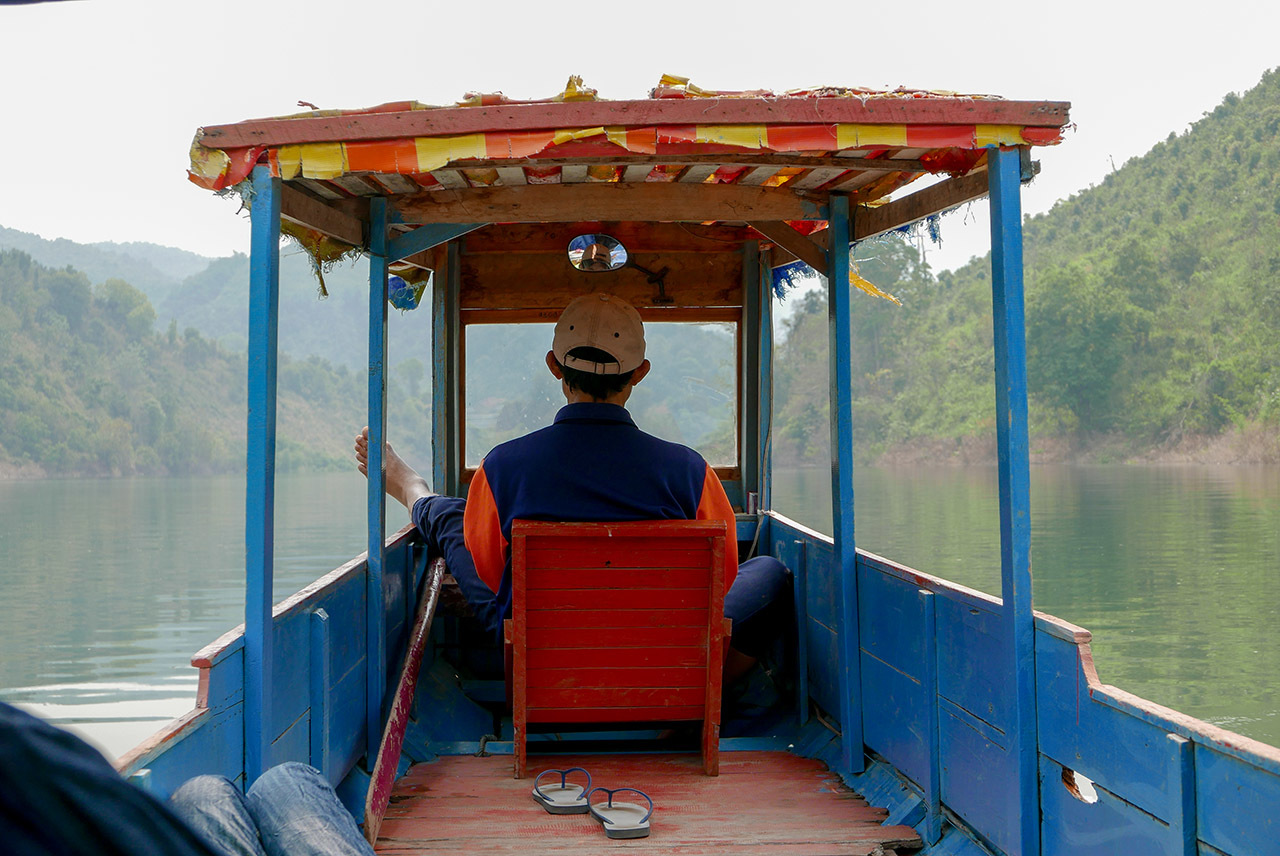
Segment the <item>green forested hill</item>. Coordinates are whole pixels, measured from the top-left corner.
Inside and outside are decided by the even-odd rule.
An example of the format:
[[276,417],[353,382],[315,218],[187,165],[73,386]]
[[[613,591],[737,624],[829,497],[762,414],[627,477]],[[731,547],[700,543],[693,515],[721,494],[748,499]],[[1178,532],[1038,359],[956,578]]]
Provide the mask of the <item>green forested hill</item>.
[[[153,328],[157,313],[143,293],[122,279],[109,279],[95,287],[82,272],[45,267],[18,250],[0,251],[0,474],[148,474],[234,471],[244,467],[245,357],[188,328],[180,333],[175,323],[158,335]],[[351,436],[363,423],[366,376],[313,357],[303,361],[283,359],[279,369],[279,469],[348,466]],[[418,457],[429,453],[429,409],[423,397],[399,395],[391,419],[403,448]]]
[[[1033,444],[1061,456],[1133,456],[1233,433],[1235,458],[1280,460],[1277,428],[1280,424],[1280,71],[1272,71],[1244,96],[1231,95],[1183,135],[1172,134],[1148,153],[1025,224],[1025,253]],[[902,308],[859,295],[854,307],[858,378],[854,416],[867,451],[900,457],[983,454],[994,422],[988,257],[935,277],[921,266],[915,250],[898,239],[858,247],[863,275],[904,299]],[[779,413],[775,430],[780,460],[825,461],[825,305],[817,295],[806,298],[787,326],[778,381]]]

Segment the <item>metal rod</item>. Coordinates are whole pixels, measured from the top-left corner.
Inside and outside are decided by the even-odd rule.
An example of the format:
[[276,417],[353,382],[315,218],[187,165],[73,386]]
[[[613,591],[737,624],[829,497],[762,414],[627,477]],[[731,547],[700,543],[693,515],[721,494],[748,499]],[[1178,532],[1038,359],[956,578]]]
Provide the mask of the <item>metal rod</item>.
[[993,322],[996,394],[1003,614],[1006,642],[1012,650],[1015,710],[1009,744],[1017,759],[1020,853],[1027,856],[1040,853],[1040,815],[1036,710],[1035,637],[1030,560],[1029,452],[1020,191],[1021,170],[1019,150],[992,148],[988,153],[991,215]]
[[256,166],[252,172],[250,290],[247,396],[248,401],[245,541],[246,554],[245,652],[244,657],[244,769],[246,789],[268,766],[272,732],[269,692],[272,685],[272,602],[274,530],[274,487],[281,183],[266,166]]
[[385,471],[384,448],[386,430],[387,276],[387,203],[385,198],[377,197],[370,199],[368,413],[368,551],[366,585],[366,652],[367,656],[366,715],[366,752],[371,764],[380,743],[382,730],[382,703],[386,691],[385,622],[383,583],[385,559]]
[[829,370],[831,426],[833,529],[840,600],[839,611],[838,677],[843,749],[842,761],[845,773],[860,773],[864,767],[859,641],[858,603],[852,467],[853,443],[852,410],[852,297],[849,278],[849,240],[851,229],[849,198],[842,194],[831,194],[829,206],[830,241],[827,271],[830,366]]

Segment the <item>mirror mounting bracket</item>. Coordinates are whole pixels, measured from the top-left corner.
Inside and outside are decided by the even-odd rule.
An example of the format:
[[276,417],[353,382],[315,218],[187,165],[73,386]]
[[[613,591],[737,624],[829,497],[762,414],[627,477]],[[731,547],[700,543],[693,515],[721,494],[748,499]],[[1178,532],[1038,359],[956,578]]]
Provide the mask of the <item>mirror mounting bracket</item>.
[[675,303],[675,298],[667,294],[665,288],[665,276],[671,271],[667,265],[656,271],[649,270],[629,259],[626,266],[634,268],[647,276],[647,283],[658,286],[658,294],[653,298],[654,304],[665,305]]

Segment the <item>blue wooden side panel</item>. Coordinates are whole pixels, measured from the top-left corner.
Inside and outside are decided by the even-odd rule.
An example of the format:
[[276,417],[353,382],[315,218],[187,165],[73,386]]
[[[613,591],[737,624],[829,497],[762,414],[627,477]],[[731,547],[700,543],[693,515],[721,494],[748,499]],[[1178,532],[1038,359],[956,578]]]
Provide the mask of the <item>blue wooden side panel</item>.
[[1011,685],[1012,653],[1002,641],[1000,616],[997,612],[982,605],[944,597],[937,599],[937,628],[939,651],[939,694],[1003,733],[1008,733],[1012,714],[1012,689]]
[[1041,781],[1042,851],[1045,856],[1075,856],[1079,854],[1142,854],[1146,856],[1176,856],[1180,853],[1170,835],[1167,824],[1104,789],[1097,789],[1097,801],[1089,803],[1071,794],[1063,781],[1063,767],[1050,759],[1041,756]]
[[939,738],[941,753],[941,791],[943,804],[983,837],[1004,852],[1009,852],[1016,833],[1015,823],[1018,800],[1014,759],[1010,753],[991,739],[980,723],[965,715],[963,711],[942,704],[939,718]]
[[[1102,852],[1120,852],[1144,826],[1134,813],[1152,817],[1162,831],[1159,845],[1126,851],[1181,854],[1198,838],[1200,852],[1250,856],[1280,853],[1280,822],[1274,808],[1280,804],[1280,753],[1129,696],[1119,700],[1110,688],[1091,682],[1088,647],[1042,629],[1037,636],[1039,734],[1043,761],[1071,769],[1091,779],[1099,792],[1099,804],[1110,803],[1112,811],[1093,811],[1098,805],[1066,804],[1077,835],[1089,835]],[[1169,740],[1170,733],[1192,741],[1194,758],[1189,767],[1180,762],[1181,741]],[[1045,773],[1044,796],[1058,796]],[[1046,845],[1059,830],[1044,829]],[[1194,791],[1189,799],[1183,797],[1187,782]],[[1052,821],[1045,799],[1045,823]],[[1186,806],[1193,816],[1182,816]]]
[[838,638],[836,632],[839,589],[833,545],[829,538],[812,532],[772,514],[769,521],[770,553],[793,570],[798,567],[799,553],[798,541],[803,542],[805,553],[805,629],[808,688],[810,697],[820,706],[828,717],[838,717],[840,711],[837,666]]
[[1230,854],[1257,854],[1261,856],[1280,854],[1280,776],[1238,758],[1233,757],[1198,743],[1195,747],[1196,791],[1198,808],[1196,822],[1199,839],[1217,849]]
[[[291,760],[311,762],[327,755],[327,777],[337,785],[366,753],[365,687],[367,680],[365,587],[367,565],[361,562],[344,575],[292,602],[273,620],[272,637],[275,660],[268,698],[269,724],[267,766]],[[241,635],[223,647],[207,670],[207,713],[152,752],[140,757],[122,772],[127,775],[142,769],[150,770],[149,790],[163,798],[195,774],[213,773],[244,782],[244,641]],[[404,569],[411,551],[407,534],[387,548],[384,608],[393,666],[407,634]],[[319,608],[327,614],[327,664],[331,682],[326,698],[328,747],[314,747],[311,723],[312,614]]]

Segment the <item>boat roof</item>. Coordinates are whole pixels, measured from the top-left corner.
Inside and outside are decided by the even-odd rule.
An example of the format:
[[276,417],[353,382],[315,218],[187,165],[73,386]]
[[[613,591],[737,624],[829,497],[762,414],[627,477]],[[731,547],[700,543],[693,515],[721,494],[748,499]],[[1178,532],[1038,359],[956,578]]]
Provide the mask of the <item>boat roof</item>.
[[369,198],[388,198],[397,230],[423,223],[637,221],[719,223],[786,222],[803,235],[825,227],[824,199],[831,192],[848,193],[852,206],[879,207],[907,185],[927,175],[971,180],[967,185],[906,197],[917,202],[861,224],[855,240],[911,222],[986,193],[985,153],[988,146],[1030,147],[1057,144],[1069,120],[1069,102],[1006,100],[997,96],[921,90],[825,87],[779,93],[770,91],[719,92],[701,89],[682,77],[664,76],[645,100],[605,100],[573,76],[563,92],[543,100],[517,101],[500,94],[469,94],[452,106],[397,102],[359,110],[323,110],[200,128],[191,147],[190,179],[214,192],[237,188],[260,163],[285,182],[284,220],[346,245],[360,247]]

